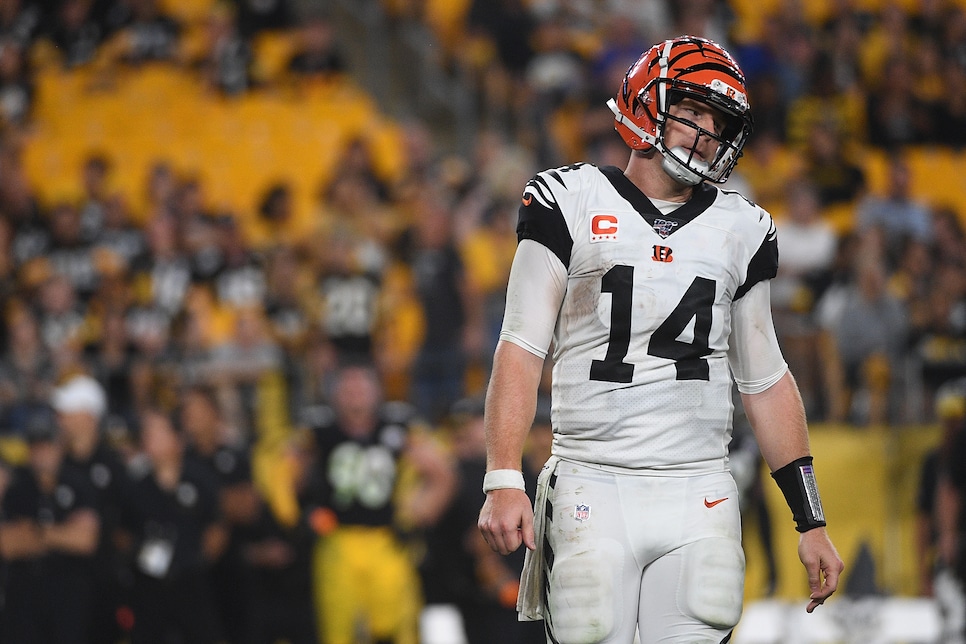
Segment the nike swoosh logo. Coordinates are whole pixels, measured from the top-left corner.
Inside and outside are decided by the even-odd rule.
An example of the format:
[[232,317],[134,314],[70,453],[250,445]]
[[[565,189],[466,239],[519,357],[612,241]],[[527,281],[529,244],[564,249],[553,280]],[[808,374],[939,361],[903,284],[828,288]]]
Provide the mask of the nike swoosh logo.
[[726,497],[712,501],[707,500],[707,498],[704,499],[704,504],[707,508],[711,508],[727,500],[730,497]]
[[522,201],[523,205],[528,206],[531,204],[532,200],[532,195],[528,194],[522,198]]

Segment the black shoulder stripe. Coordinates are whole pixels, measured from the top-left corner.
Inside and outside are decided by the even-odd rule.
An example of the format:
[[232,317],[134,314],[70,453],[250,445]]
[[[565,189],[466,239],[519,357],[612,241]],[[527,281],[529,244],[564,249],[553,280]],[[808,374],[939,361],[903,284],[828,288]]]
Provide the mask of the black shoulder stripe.
[[[565,183],[564,183],[562,178],[557,170],[553,169],[545,172],[550,176],[553,177],[556,181],[560,183],[561,186],[566,187]],[[543,178],[538,176],[538,180]]]
[[569,268],[573,243],[567,224],[559,207],[555,201],[549,201],[549,207],[540,203],[537,199],[532,199],[520,205],[518,213],[518,222],[516,230],[518,238],[518,242],[524,239],[531,239],[545,246],[558,257],[565,267]]
[[735,291],[734,300],[738,300],[757,283],[774,278],[777,274],[778,264],[778,247],[776,229],[773,221],[769,230],[749,264],[745,282]]
[[549,186],[544,178],[538,175],[533,180],[531,184],[543,199],[548,203],[555,203],[555,198]]

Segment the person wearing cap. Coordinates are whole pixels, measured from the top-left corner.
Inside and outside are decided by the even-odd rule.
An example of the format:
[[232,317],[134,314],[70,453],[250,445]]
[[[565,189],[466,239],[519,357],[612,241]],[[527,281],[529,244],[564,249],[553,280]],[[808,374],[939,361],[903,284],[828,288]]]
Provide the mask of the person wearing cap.
[[124,605],[126,590],[124,558],[115,545],[122,507],[131,484],[125,465],[119,453],[109,443],[102,430],[102,422],[107,409],[107,397],[101,384],[91,376],[82,373],[70,376],[51,392],[50,405],[56,413],[56,423],[63,435],[66,461],[85,475],[95,491],[96,501],[102,524],[97,551],[97,562],[95,580],[95,604],[92,631],[94,641],[109,643],[119,641],[127,627],[117,622],[118,608]]
[[0,504],[0,554],[8,565],[4,588],[5,603],[0,614],[0,641],[21,644],[101,644],[90,637],[95,557],[100,529],[100,522],[94,489],[83,474],[65,462],[62,438],[58,433],[50,409],[42,409],[35,412],[28,424],[26,436],[29,447],[28,465],[16,470]]

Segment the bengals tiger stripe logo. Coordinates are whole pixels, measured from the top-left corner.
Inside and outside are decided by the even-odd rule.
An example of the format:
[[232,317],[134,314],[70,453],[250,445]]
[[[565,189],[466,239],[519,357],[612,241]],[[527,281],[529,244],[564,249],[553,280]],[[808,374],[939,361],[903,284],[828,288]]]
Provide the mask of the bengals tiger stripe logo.
[[652,260],[658,262],[669,263],[673,261],[672,250],[670,247],[661,245],[652,246],[653,251]]

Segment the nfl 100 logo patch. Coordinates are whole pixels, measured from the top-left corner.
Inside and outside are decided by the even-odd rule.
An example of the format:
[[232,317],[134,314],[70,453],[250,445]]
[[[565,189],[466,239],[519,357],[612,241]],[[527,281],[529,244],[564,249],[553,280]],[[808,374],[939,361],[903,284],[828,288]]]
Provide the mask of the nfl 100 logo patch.
[[657,234],[666,239],[674,230],[679,225],[676,221],[657,218],[654,221],[652,227]]
[[574,518],[578,521],[582,522],[588,520],[590,516],[591,510],[590,506],[585,504],[576,504],[574,511]]

